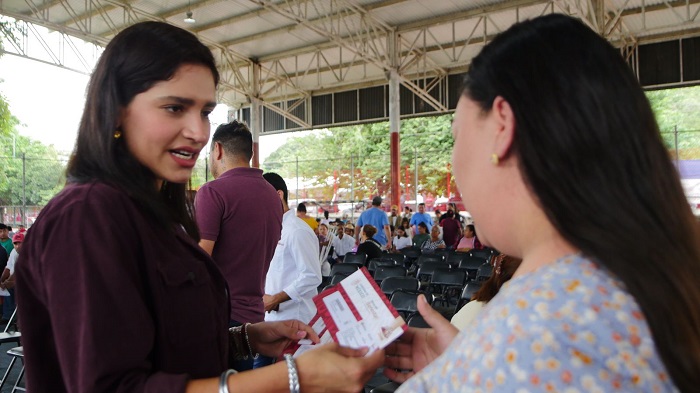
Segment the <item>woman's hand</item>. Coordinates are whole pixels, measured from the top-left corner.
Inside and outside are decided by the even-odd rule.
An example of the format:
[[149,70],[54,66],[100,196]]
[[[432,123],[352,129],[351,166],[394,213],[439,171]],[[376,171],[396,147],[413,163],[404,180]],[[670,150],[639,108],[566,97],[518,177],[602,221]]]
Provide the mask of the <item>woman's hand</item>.
[[[400,383],[405,381],[441,355],[460,331],[452,325],[428,304],[424,296],[420,296],[417,303],[418,309],[421,315],[432,328],[428,329],[410,328],[400,337],[386,348],[386,354],[384,374],[392,380]],[[409,372],[402,372],[396,370],[409,370]]]
[[362,357],[367,353],[367,349],[353,349],[345,347],[341,347],[336,343],[331,343],[306,352],[296,359],[296,362],[300,380],[300,385],[304,392],[341,392],[356,393],[363,390],[365,384],[382,364],[385,354],[383,350],[379,350],[366,357]]
[[247,329],[251,347],[253,351],[269,357],[279,357],[284,349],[292,342],[305,338],[309,339],[316,344],[320,341],[318,336],[311,327],[297,320],[286,320],[288,321],[268,322],[263,322],[249,325]]

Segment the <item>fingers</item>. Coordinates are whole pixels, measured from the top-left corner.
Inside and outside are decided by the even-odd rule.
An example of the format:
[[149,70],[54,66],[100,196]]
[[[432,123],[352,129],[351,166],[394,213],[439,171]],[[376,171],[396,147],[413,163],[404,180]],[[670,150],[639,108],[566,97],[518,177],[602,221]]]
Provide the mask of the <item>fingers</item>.
[[415,374],[413,371],[407,372],[402,372],[387,368],[383,369],[383,374],[388,378],[393,381],[398,383],[402,383],[409,379],[410,378]]
[[296,339],[308,338],[314,343],[319,343],[320,339],[315,331],[309,326],[297,320],[298,324],[296,327],[297,329],[297,335]]
[[356,349],[348,347],[344,347],[337,344],[333,343],[330,349],[341,355],[345,357],[363,357],[367,353],[368,349],[366,348],[360,348]]
[[451,323],[446,319],[439,313],[430,306],[425,298],[425,295],[421,295],[418,297],[417,304],[418,310],[420,314],[424,319],[432,328],[439,329]]

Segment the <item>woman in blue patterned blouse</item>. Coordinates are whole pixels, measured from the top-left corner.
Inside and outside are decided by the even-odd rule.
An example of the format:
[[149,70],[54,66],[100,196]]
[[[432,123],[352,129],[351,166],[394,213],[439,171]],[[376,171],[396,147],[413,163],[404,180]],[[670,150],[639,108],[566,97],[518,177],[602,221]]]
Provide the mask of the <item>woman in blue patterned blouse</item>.
[[550,15],[516,24],[490,42],[472,62],[453,122],[454,147],[453,164],[455,179],[472,216],[478,224],[482,243],[524,260],[511,281],[505,284],[471,327],[460,334],[421,300],[418,307],[433,329],[410,330],[387,349],[385,374],[402,384],[400,392],[515,391],[640,391],[651,392],[696,391],[700,382],[700,233],[687,203],[677,173],[662,142],[652,110],[638,82],[618,50],[577,19],[562,15]]

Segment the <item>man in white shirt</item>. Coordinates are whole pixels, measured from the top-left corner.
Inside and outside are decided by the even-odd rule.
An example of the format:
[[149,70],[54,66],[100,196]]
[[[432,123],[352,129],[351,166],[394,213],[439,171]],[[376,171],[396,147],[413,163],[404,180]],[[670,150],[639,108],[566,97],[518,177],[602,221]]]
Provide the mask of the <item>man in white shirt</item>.
[[[274,187],[280,197],[284,212],[283,216],[281,238],[277,245],[266,277],[265,290],[263,301],[266,313],[264,321],[275,321],[295,319],[308,323],[315,314],[316,308],[312,299],[318,293],[317,288],[322,282],[321,267],[319,260],[319,247],[318,238],[308,224],[296,216],[295,211],[288,209],[288,193],[286,184],[280,176],[274,173],[266,173],[262,176]],[[261,356],[255,362],[255,369],[272,363],[272,359]]]
[[346,254],[351,251],[355,247],[354,232],[354,228],[345,228],[342,226],[338,226],[337,236],[333,240],[332,247],[333,245],[335,256],[335,260],[338,262],[342,262]]

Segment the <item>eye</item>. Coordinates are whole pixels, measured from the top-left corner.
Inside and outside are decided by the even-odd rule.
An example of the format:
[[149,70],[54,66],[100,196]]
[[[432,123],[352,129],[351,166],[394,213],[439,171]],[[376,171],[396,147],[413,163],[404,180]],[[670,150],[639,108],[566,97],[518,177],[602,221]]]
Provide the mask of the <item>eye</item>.
[[183,111],[184,109],[185,108],[181,105],[169,105],[164,107],[165,110],[171,113],[179,113]]
[[212,112],[212,110],[206,110],[202,111],[202,117],[204,118],[208,118],[209,116]]

